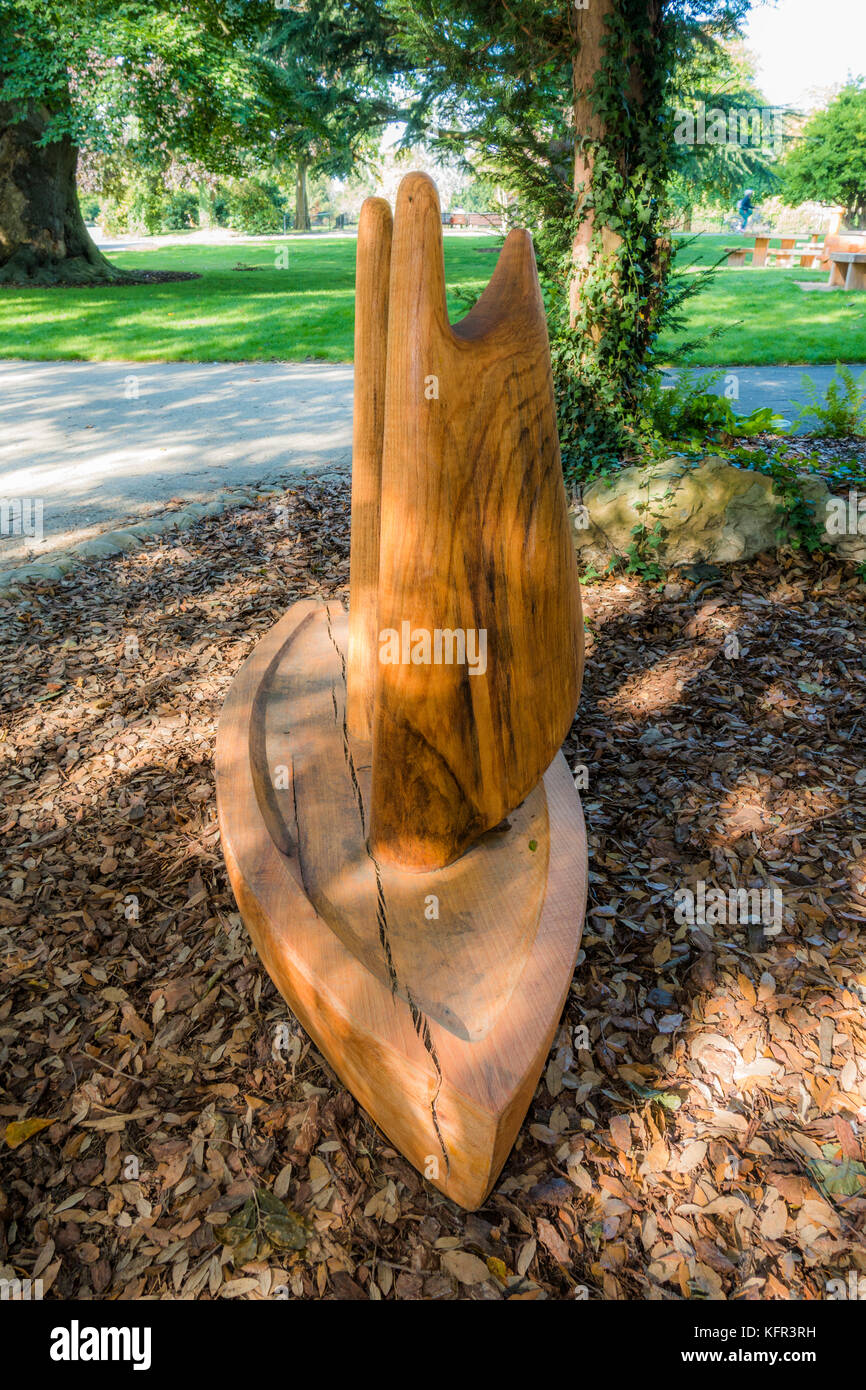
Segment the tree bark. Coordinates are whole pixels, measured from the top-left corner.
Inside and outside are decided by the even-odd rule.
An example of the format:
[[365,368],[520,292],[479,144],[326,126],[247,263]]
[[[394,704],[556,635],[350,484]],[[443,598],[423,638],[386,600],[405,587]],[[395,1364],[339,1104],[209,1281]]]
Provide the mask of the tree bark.
[[297,167],[294,224],[295,230],[310,231],[310,221],[307,194],[306,176],[307,162],[303,159],[298,161]]
[[[569,292],[569,307],[572,327],[578,318],[582,288],[590,268],[590,245],[598,224],[594,206],[595,155],[591,144],[604,145],[609,133],[593,102],[593,88],[604,59],[608,20],[617,14],[619,0],[591,0],[590,5],[572,10],[572,31],[575,41],[572,63],[572,91],[574,130],[574,192],[578,209],[584,208],[584,215],[575,233],[572,245],[573,272]],[[636,63],[630,66],[624,84],[626,101],[634,112],[646,106],[646,94]],[[601,260],[608,260],[622,244],[622,237],[608,225],[600,225],[601,245],[598,255]],[[660,281],[663,276],[667,253],[667,244],[664,238],[658,238],[653,261],[654,275]],[[659,0],[645,0],[648,16],[657,23],[659,18]],[[620,152],[618,159],[621,173],[626,173],[626,157]],[[597,339],[600,335],[600,328],[591,330]]]
[[[602,44],[608,17],[614,12],[615,0],[595,0],[584,9],[574,9],[572,21],[577,45],[572,61],[574,133],[574,190],[579,206],[592,196],[594,160],[592,151],[584,146],[583,141],[602,142],[605,134],[604,125],[594,108],[591,96],[593,84],[604,52]],[[570,313],[573,324],[577,318],[582,282],[589,264],[589,246],[595,230],[595,214],[590,205],[576,231],[572,246],[572,260],[574,268],[570,289]],[[615,250],[620,240],[617,234],[602,227],[603,249],[605,255]]]
[[136,278],[112,265],[95,246],[81,216],[76,189],[77,147],[67,138],[39,147],[37,143],[47,127],[48,112],[34,106],[24,120],[12,122],[10,106],[0,104],[0,283],[28,285],[126,283]]

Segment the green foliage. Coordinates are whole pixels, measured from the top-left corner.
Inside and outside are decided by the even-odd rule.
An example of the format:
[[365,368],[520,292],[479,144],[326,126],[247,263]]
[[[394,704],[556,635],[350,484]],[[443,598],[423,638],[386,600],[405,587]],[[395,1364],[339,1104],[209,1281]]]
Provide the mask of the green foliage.
[[788,153],[782,168],[782,194],[793,205],[809,200],[843,207],[845,223],[852,228],[866,228],[866,82],[862,79],[844,88],[824,110],[816,112],[805,125],[801,138]]
[[836,363],[836,376],[829,382],[825,395],[821,397],[813,380],[805,373],[801,378],[807,398],[806,404],[799,408],[798,421],[815,420],[818,424],[811,426],[811,432],[819,436],[832,438],[855,437],[866,437],[866,371],[861,375],[858,381],[849,367]]
[[658,6],[642,0],[615,0],[585,88],[575,91],[573,62],[587,23],[578,9],[549,0],[514,0],[505,7],[490,0],[387,0],[421,75],[421,91],[407,128],[407,144],[432,127],[435,148],[499,182],[517,197],[512,220],[532,228],[548,319],[564,468],[570,480],[596,473],[639,450],[641,405],[658,336],[669,308],[670,246],[662,234],[667,219],[666,188],[672,153],[673,71],[697,41],[708,45],[733,34],[749,0],[667,0]]
[[98,221],[100,214],[100,199],[93,194],[84,194],[79,196],[79,204],[82,216],[86,222],[92,223]]
[[284,201],[275,183],[249,177],[241,180],[232,180],[227,187],[225,197],[225,215],[227,224],[235,231],[251,235],[263,235],[283,230]]
[[199,201],[196,192],[183,188],[172,190],[166,189],[160,176],[153,171],[132,171],[128,178],[114,177],[109,184],[111,191],[101,198],[100,216],[103,229],[110,235],[133,233],[153,235],[193,228],[199,224]]
[[0,99],[14,120],[22,119],[35,104],[48,114],[45,143],[68,138],[75,144],[108,151],[132,142],[143,159],[152,161],[167,150],[184,152],[227,171],[240,170],[241,149],[269,146],[277,111],[284,128],[300,117],[298,104],[256,51],[261,38],[273,20],[274,9],[264,0],[187,0],[182,7],[169,0],[5,0],[0,15]]
[[728,398],[708,389],[722,380],[722,371],[701,374],[681,368],[673,382],[653,381],[647,391],[644,403],[652,429],[661,440],[689,444],[696,448],[715,442],[726,445],[739,438],[748,438],[767,431],[779,432],[783,422],[769,407],[759,408],[746,415],[735,414]]
[[399,118],[400,110],[393,97],[394,84],[406,68],[406,58],[396,40],[394,24],[381,0],[285,0],[275,12],[261,47],[262,57],[276,84],[291,92],[300,117],[290,128],[281,123],[275,136],[273,152],[279,160],[303,161],[310,171],[343,178],[372,158],[385,125]]
[[199,226],[199,199],[197,194],[188,190],[179,189],[172,192],[167,197],[162,219],[162,228],[166,231],[177,231],[190,229]]
[[818,519],[814,501],[804,494],[802,474],[803,460],[782,447],[769,456],[764,453],[752,456],[749,463],[772,478],[774,491],[780,500],[779,519],[776,534],[778,541],[795,551],[805,549],[809,555],[826,552],[830,548],[825,535],[823,522]]
[[[678,110],[667,190],[671,207],[688,216],[695,208],[728,207],[737,202],[746,187],[751,187],[759,198],[777,188],[775,133],[777,120],[781,129],[781,111],[767,106],[756,82],[752,59],[739,42],[704,42],[699,31],[683,48],[671,75],[670,98]],[[772,129],[766,130],[762,121],[760,132],[744,131],[741,119],[737,122],[737,140],[730,138],[730,125],[725,141],[690,142],[679,138],[680,116],[688,113],[693,119],[702,107],[705,113],[721,111],[727,117],[756,110],[766,113]]]
[[655,551],[663,544],[666,533],[661,517],[658,517],[651,529],[646,523],[641,523],[632,528],[633,540],[626,550],[627,562],[625,572],[629,574],[635,574],[640,578],[648,582],[658,582],[663,578],[664,570],[653,556]]
[[265,1260],[275,1252],[304,1249],[310,1238],[311,1230],[303,1218],[265,1188],[260,1188],[251,1195],[239,1210],[235,1212],[223,1226],[214,1228],[216,1236],[228,1247],[229,1257],[236,1267],[256,1259]]

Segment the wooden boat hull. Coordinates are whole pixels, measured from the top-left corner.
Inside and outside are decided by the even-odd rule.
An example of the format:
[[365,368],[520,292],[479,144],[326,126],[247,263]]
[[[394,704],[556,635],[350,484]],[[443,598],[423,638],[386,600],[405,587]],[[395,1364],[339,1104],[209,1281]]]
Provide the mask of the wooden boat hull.
[[436,1188],[468,1210],[482,1205],[505,1162],[529,1105],[559,1021],[579,949],[586,899],[586,838],[579,798],[561,752],[506,826],[482,838],[456,865],[419,874],[376,864],[366,846],[365,804],[371,750],[347,733],[345,679],[349,619],[341,607],[310,600],[296,604],[260,642],[232,684],[221,716],[216,753],[217,798],[224,855],[235,896],[258,953],[285,1000],[341,1079],[384,1133]]

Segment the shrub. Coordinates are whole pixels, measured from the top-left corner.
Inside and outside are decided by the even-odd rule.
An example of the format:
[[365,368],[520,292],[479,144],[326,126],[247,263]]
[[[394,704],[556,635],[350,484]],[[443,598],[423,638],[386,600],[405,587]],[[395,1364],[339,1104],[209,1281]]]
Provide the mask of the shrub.
[[661,377],[654,378],[647,391],[645,405],[653,431],[664,441],[732,440],[749,437],[767,431],[779,432],[782,422],[769,407],[756,409],[748,415],[737,415],[727,398],[707,389],[717,383],[723,373],[717,372],[702,376],[683,368],[673,384],[663,386]]
[[87,223],[94,223],[99,219],[100,213],[100,200],[94,194],[84,194],[79,196],[79,204],[83,219]]
[[812,432],[819,436],[835,438],[866,436],[866,371],[862,374],[858,383],[849,367],[836,363],[836,375],[829,383],[823,399],[819,394],[815,383],[807,374],[803,374],[802,379],[808,402],[799,409],[798,422],[814,418],[818,423]]
[[185,230],[199,225],[199,199],[196,193],[179,189],[166,196],[162,212],[160,230],[167,231]]
[[264,235],[275,232],[281,232],[283,227],[283,203],[276,185],[251,178],[234,180],[226,189],[227,215],[228,224],[233,230],[251,235]]

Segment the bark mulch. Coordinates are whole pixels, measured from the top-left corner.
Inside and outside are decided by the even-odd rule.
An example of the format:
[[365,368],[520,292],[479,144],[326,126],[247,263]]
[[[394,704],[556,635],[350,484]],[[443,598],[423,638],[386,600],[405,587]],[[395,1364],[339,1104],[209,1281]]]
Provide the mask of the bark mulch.
[[[0,882],[0,1276],[41,1278],[49,1298],[114,1298],[561,1299],[824,1299],[830,1281],[866,1271],[866,965],[860,939],[866,919],[866,650],[862,583],[828,560],[812,568],[766,560],[727,571],[711,586],[674,582],[661,591],[615,577],[584,591],[589,641],[585,693],[566,750],[583,790],[591,844],[590,902],[582,951],[562,1026],[519,1140],[485,1209],[467,1216],[430,1188],[374,1129],[295,1023],[254,955],[225,880],[215,815],[211,758],[219,709],[230,681],[253,644],[297,597],[348,595],[348,489],[338,482],[294,490],[81,570],[0,607],[3,876]],[[697,886],[780,890],[779,931],[755,921],[677,922],[675,892]]]
[[152,271],[139,270],[128,273],[128,278],[124,280],[65,280],[61,278],[52,280],[48,274],[45,279],[26,277],[0,284],[0,291],[7,290],[12,294],[22,288],[56,290],[105,289],[122,289],[141,284],[164,284],[201,278],[201,274],[196,272]]

